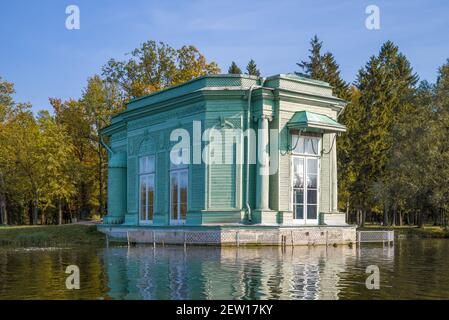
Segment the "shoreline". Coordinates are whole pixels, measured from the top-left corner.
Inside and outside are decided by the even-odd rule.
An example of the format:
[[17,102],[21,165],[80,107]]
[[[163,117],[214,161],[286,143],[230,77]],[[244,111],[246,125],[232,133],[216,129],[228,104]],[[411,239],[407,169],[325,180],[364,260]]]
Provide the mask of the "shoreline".
[[445,230],[441,227],[437,226],[429,225],[419,228],[416,226],[391,226],[369,225],[364,225],[366,226],[356,229],[359,230],[395,230],[395,238],[408,239],[406,238],[431,239],[449,239],[449,229]]
[[106,247],[106,236],[97,230],[96,225],[74,224],[68,224],[66,225],[57,225],[43,226],[39,225],[35,226],[0,226],[0,247],[68,247],[85,246]]
[[[21,247],[25,248],[38,247],[107,247],[107,242],[106,235],[97,230],[97,225],[87,224],[67,224],[69,225],[39,226],[0,226],[0,247]],[[449,239],[449,230],[445,230],[441,227],[427,226],[423,228],[419,228],[415,226],[390,226],[386,227],[378,225],[367,225],[356,230],[395,230],[395,238],[404,239]],[[123,245],[123,243],[110,241],[109,245]]]

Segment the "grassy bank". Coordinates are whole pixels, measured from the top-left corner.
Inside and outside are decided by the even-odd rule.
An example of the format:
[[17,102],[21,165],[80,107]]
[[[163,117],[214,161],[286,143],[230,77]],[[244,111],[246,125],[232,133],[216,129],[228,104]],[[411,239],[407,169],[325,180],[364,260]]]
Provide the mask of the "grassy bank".
[[449,230],[445,230],[444,228],[437,226],[429,225],[419,228],[415,226],[388,226],[388,227],[376,225],[368,225],[358,230],[394,230],[396,234],[402,235],[406,237],[421,238],[449,238]]
[[28,226],[0,227],[0,246],[6,246],[29,247],[50,247],[54,246],[61,247],[67,247],[84,245],[95,246],[105,246],[105,235],[97,231],[96,226],[92,225],[63,225],[61,226]]

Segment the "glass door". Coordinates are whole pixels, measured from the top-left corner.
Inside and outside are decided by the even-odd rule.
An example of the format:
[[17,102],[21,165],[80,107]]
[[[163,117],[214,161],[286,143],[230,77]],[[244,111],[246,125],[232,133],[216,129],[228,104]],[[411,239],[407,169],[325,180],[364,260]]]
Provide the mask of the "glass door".
[[171,171],[170,176],[170,214],[171,224],[184,224],[186,220],[187,211],[188,181],[188,171],[186,168],[181,170],[175,170]]
[[292,161],[292,183],[293,205],[293,216],[294,222],[302,224],[318,224],[318,192],[319,188],[318,184],[319,178],[319,159],[314,157],[300,156],[293,156]]
[[139,187],[140,191],[139,200],[140,206],[139,210],[140,214],[140,224],[151,224],[153,221],[154,212],[155,194],[155,160],[154,156],[144,156],[139,159]]
[[153,219],[154,207],[154,177],[153,173],[148,175],[141,175],[140,178],[140,222],[144,224],[147,223],[152,223]]

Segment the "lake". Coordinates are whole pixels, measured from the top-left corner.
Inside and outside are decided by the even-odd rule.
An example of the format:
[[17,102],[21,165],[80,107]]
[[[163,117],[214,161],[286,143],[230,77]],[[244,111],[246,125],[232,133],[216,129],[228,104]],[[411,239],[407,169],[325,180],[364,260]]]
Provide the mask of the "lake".
[[[334,247],[307,247],[283,248],[271,247],[249,248],[184,247],[145,247],[81,248],[77,249],[43,248],[14,249],[0,248],[0,299],[241,299],[437,299],[449,299],[449,240],[441,239],[401,239],[391,247],[380,244],[362,244],[360,248],[344,246]],[[80,290],[66,290],[66,268],[70,265],[77,265],[80,271]],[[367,278],[366,267],[376,265],[380,272],[380,290],[367,290],[365,283]]]

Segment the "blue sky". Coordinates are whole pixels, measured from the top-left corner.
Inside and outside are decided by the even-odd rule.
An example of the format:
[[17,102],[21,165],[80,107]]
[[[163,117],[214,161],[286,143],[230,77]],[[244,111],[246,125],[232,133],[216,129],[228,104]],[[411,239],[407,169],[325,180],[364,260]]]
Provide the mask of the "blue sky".
[[[224,73],[233,59],[243,68],[251,57],[255,59],[264,76],[298,70],[296,62],[306,57],[310,38],[316,33],[324,42],[324,47],[335,55],[345,79],[352,82],[359,68],[363,66],[371,55],[376,54],[384,41],[392,39],[409,59],[420,78],[435,82],[437,68],[449,58],[449,0],[405,1],[352,0],[326,1],[283,1],[233,1],[193,0],[189,1],[107,0],[42,0],[38,1],[20,0],[0,0],[0,76],[16,84],[16,101],[33,103],[34,110],[49,108],[48,97],[58,97],[64,99],[79,97],[88,77],[101,72],[101,67],[110,58],[122,59],[130,51],[146,40],[163,41],[177,48],[185,44],[194,44],[210,60],[216,61]],[[81,11],[81,30],[69,30],[65,29],[66,6],[76,4]],[[368,30],[365,26],[365,8],[372,3],[380,8],[381,30]]]

